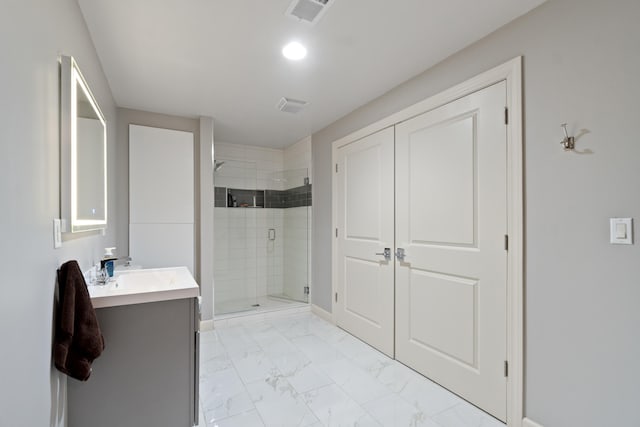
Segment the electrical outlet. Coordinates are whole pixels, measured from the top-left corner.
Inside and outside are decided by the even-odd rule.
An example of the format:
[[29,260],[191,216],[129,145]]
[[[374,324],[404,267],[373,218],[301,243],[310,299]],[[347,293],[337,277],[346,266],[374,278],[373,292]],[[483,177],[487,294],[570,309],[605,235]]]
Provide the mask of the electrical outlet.
[[54,219],[53,222],[53,231],[54,249],[59,249],[62,245],[61,221],[60,219]]

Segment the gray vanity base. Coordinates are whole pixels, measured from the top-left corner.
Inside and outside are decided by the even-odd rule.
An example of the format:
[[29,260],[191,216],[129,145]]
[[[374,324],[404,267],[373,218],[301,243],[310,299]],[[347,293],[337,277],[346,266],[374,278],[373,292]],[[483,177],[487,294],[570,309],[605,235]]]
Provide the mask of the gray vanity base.
[[196,327],[194,298],[185,299],[102,308],[95,310],[105,339],[105,349],[102,355],[94,361],[91,377],[86,383],[68,378],[68,427],[189,427],[193,425],[197,383],[195,331]]

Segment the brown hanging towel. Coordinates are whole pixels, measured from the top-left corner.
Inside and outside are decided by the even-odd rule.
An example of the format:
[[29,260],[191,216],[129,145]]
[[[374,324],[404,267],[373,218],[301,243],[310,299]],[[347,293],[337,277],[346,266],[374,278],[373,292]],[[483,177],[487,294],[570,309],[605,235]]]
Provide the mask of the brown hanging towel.
[[77,261],[73,260],[63,264],[57,272],[59,291],[59,302],[57,308],[54,348],[54,362],[57,369],[66,374],[78,380],[86,381],[91,373],[91,363],[104,351],[104,340],[97,319],[95,311],[92,305],[86,283]]

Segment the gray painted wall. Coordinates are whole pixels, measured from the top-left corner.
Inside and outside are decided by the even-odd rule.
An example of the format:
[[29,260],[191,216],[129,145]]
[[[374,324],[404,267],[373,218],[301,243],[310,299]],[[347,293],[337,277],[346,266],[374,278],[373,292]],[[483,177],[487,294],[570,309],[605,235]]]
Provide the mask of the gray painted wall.
[[[639,112],[640,40],[640,1],[552,0],[313,135],[312,139],[314,183],[313,276],[314,302],[327,310],[331,309],[330,281],[331,261],[331,142],[362,127],[519,55],[524,55],[524,77],[526,280],[526,359],[525,414],[546,427],[625,425],[640,425],[637,403],[640,398],[640,341],[638,337],[640,289],[640,241],[633,246],[613,246],[608,243],[608,217],[639,217],[640,144],[636,127]],[[559,124],[568,121],[571,133],[587,132],[577,142],[577,148],[590,154],[563,153],[559,143],[563,136]]]
[[[115,230],[122,226],[115,195],[116,169],[115,129],[116,109],[110,90],[76,0],[3,0],[0,16],[0,51],[3,57],[0,72],[0,138],[3,153],[0,157],[0,196],[2,203],[0,222],[6,231],[0,240],[2,273],[0,308],[1,363],[0,368],[0,426],[60,426],[65,424],[65,402],[66,377],[58,373],[52,366],[51,356],[54,298],[56,271],[60,264],[70,259],[76,259],[84,270],[103,255],[103,247],[115,245]],[[63,236],[63,248],[53,250],[52,219],[60,216],[59,57],[60,53],[75,57],[106,118],[108,139],[108,211],[109,223],[106,236],[93,232]]]

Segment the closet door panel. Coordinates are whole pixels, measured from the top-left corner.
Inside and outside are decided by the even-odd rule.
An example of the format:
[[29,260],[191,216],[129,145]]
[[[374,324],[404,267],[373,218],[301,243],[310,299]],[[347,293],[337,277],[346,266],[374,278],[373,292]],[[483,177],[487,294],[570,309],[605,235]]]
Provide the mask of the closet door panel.
[[473,245],[475,241],[476,222],[476,168],[474,128],[476,114],[472,114],[456,117],[443,125],[421,129],[411,134],[408,148],[409,168],[408,192],[411,202],[409,206],[411,210],[409,217],[412,237],[424,242],[459,245]]
[[396,358],[502,420],[506,420],[506,378],[503,373],[506,357],[506,287],[507,253],[503,244],[507,228],[506,165],[506,127],[504,121],[504,110],[506,103],[506,85],[502,82],[396,125],[396,245],[406,251],[406,257],[396,263]]
[[337,161],[338,202],[337,211],[338,232],[337,273],[337,293],[335,300],[336,324],[393,358],[394,352],[394,268],[392,259],[386,259],[382,254],[387,247],[391,253],[394,245],[393,164],[393,128],[388,128],[339,149]]

